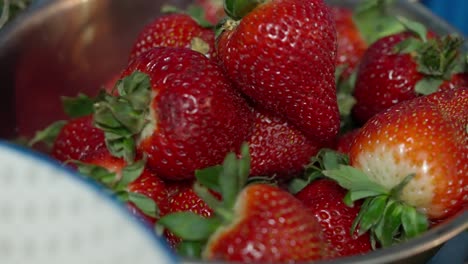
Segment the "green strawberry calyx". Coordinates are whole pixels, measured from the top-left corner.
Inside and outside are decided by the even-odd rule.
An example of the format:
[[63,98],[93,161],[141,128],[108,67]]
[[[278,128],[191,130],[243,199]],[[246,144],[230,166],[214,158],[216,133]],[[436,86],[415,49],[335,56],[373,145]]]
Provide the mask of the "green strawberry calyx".
[[[237,158],[236,154],[232,152],[227,154],[222,164],[199,170],[197,170],[195,174],[197,181],[193,187],[198,196],[203,199],[214,212],[213,216],[206,218],[192,212],[178,212],[169,214],[162,217],[158,222],[155,228],[158,234],[161,229],[165,228],[184,240],[178,247],[178,252],[184,256],[189,257],[199,257],[209,239],[220,227],[228,225],[235,219],[234,208],[239,194],[247,184],[250,170],[250,156],[247,143],[244,143],[241,148],[241,157]],[[221,200],[214,196],[211,191],[219,193],[222,198]]]
[[411,37],[399,43],[395,48],[395,52],[401,54],[411,54],[417,65],[417,71],[423,75],[423,78],[416,83],[415,90],[418,94],[427,95],[437,91],[444,81],[450,80],[453,75],[467,71],[466,62],[465,58],[461,54],[460,49],[463,44],[463,39],[459,36],[455,34],[446,35],[441,37],[427,38],[428,32],[424,25],[417,22],[408,20],[404,18],[399,17],[399,21],[404,25],[407,30],[414,33],[415,37]]
[[159,218],[159,209],[157,204],[150,198],[143,194],[129,191],[129,185],[137,179],[142,173],[145,166],[145,160],[140,160],[123,168],[120,172],[113,172],[101,166],[74,160],[68,162],[76,165],[79,173],[97,182],[102,185],[122,202],[128,202],[132,203],[146,215],[155,218]]
[[395,0],[362,0],[353,12],[353,20],[358,28],[363,38],[369,45],[381,38],[386,36],[404,31],[405,29],[394,15],[390,14],[389,10],[392,6]]
[[[362,171],[349,165],[338,164],[333,169],[327,169],[322,171],[323,175],[336,181],[342,187],[348,190],[348,192],[344,199],[345,204],[352,206],[355,201],[364,199],[361,209],[353,224],[351,232],[352,234],[356,229],[359,235],[370,232],[373,247],[376,248],[378,244],[384,248],[417,236],[424,232],[428,229],[428,220],[426,215],[420,212],[415,208],[399,198],[402,191],[415,175],[411,174],[407,176],[397,185],[390,189],[384,187],[373,181]],[[334,155],[332,150],[329,155]]]
[[[95,98],[91,98],[84,94],[80,93],[75,97],[61,96],[62,106],[63,110],[69,118],[77,118],[92,114],[94,111],[93,104],[100,99],[101,93]],[[37,131],[33,137],[27,141],[26,146],[32,147],[40,142],[44,144],[49,151],[52,148],[53,144],[61,130],[68,122],[64,120],[58,120],[49,125],[43,129]]]
[[147,124],[151,123],[150,107],[151,97],[151,87],[149,75],[136,71],[128,76],[118,81],[114,89],[117,89],[118,95],[113,95],[106,93],[102,95],[102,99],[94,103],[94,122],[96,127],[104,131],[106,145],[112,155],[116,157],[120,157],[130,164],[135,160],[136,146],[136,142],[135,137],[143,131]]
[[322,171],[335,169],[339,168],[339,165],[349,165],[349,157],[345,154],[343,154],[327,148],[321,148],[315,156],[311,157],[309,164],[306,165],[303,176],[294,178],[290,181],[288,185],[288,189],[290,193],[295,194],[299,192],[308,185],[312,182],[317,179],[326,177]]

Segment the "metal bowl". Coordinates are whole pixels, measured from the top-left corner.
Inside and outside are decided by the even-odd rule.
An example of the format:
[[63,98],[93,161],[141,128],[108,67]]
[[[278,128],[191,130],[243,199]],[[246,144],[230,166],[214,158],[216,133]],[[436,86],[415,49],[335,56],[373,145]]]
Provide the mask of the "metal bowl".
[[[60,95],[75,96],[79,91],[90,94],[95,93],[98,87],[124,67],[133,41],[142,27],[158,15],[163,0],[51,0],[40,2],[5,28],[0,33],[0,119],[2,123],[0,130],[0,139],[13,139],[20,135],[31,136],[35,131],[60,118],[64,118],[61,110]],[[468,211],[463,213],[432,229],[420,237],[387,249],[382,249],[365,255],[339,259],[328,263],[425,263],[447,241],[468,228]],[[424,23],[439,33],[456,32],[448,24],[431,14],[428,10],[417,4],[411,4],[406,1],[399,1],[393,11]],[[357,1],[334,0],[329,3],[352,7]],[[183,0],[169,0],[163,2],[182,7],[188,2]]]

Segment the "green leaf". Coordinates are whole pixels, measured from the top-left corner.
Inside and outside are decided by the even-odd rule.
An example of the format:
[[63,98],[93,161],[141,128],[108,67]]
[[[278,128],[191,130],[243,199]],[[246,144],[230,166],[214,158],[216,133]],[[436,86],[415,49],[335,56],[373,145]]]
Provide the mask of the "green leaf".
[[182,241],[177,245],[177,249],[176,250],[177,254],[183,257],[191,259],[201,259],[201,256],[203,248],[203,243],[198,241]]
[[109,188],[111,188],[115,181],[116,181],[117,175],[115,172],[112,172],[105,168],[101,166],[93,164],[84,163],[80,161],[74,160],[70,161],[67,161],[76,165],[79,173],[80,173],[100,183]]
[[391,197],[399,199],[398,198],[400,197],[401,193],[408,183],[414,178],[416,174],[414,173],[407,175],[401,182],[394,187],[392,189],[390,195]]
[[198,170],[195,171],[195,176],[198,182],[209,189],[219,193],[221,192],[221,188],[219,182],[219,178],[223,170],[223,169],[222,165],[216,165],[214,166],[213,166]]
[[215,218],[205,218],[201,216],[191,212],[178,212],[170,214],[164,216],[158,221],[158,225],[164,226],[166,228],[176,235],[184,240],[195,241],[206,241],[216,230],[220,225],[219,219]]
[[183,13],[184,11],[177,7],[173,5],[167,4],[163,4],[160,10],[162,14],[177,13]]
[[223,199],[223,203],[225,208],[233,208],[239,192],[239,188],[238,169],[238,164],[235,153],[229,153],[226,157],[223,163],[223,170],[221,175],[219,179],[220,182],[221,192]]
[[405,233],[405,237],[408,239],[413,238],[423,233],[428,229],[429,225],[427,218],[425,215],[417,211],[414,207],[406,205],[404,206],[401,218],[403,229]]
[[364,0],[359,2],[353,15],[353,20],[358,27],[362,37],[363,37],[369,45],[382,37],[401,32],[405,30],[404,26],[399,22],[395,16],[389,14],[388,9],[394,4],[395,0]]
[[159,217],[159,210],[158,206],[155,202],[154,200],[143,194],[133,192],[129,192],[128,195],[128,201],[131,202],[139,209],[145,214],[151,217],[155,218]]
[[335,69],[335,83],[339,84],[343,73],[349,66],[350,65],[345,64],[340,64],[342,65],[337,65]]
[[249,152],[249,148],[248,144],[244,142],[241,146],[241,157],[238,161],[238,176],[237,174],[238,182],[238,192],[246,185],[250,172],[251,161],[251,157]]
[[[374,198],[367,198],[372,199],[369,203],[365,211],[363,211],[358,226],[359,226],[358,233],[360,235],[365,233],[376,225],[380,220],[383,216],[388,200],[388,196],[384,195],[381,195]],[[362,211],[362,207],[361,210]]]
[[65,96],[61,97],[62,102],[64,111],[69,117],[74,118],[80,117],[92,114],[94,113],[94,99],[91,98],[84,94],[80,93],[77,97],[67,97]]
[[422,47],[425,44],[421,40],[413,37],[409,37],[394,46],[394,53],[407,54],[412,54],[412,53],[420,51]]
[[2,0],[4,1],[0,1],[0,30],[7,23],[12,20],[20,13],[30,5],[32,1],[30,0],[22,0],[10,1]]
[[[361,220],[363,216],[368,210],[370,203],[374,200],[370,198],[366,198],[368,199],[365,199],[361,206],[361,208],[358,214],[354,220],[351,227],[350,232],[350,234],[352,237],[355,232],[357,227],[358,227]],[[349,201],[349,198],[347,198],[349,191],[348,194],[344,197],[344,201],[349,207],[348,203],[351,203],[352,205],[352,201]]]
[[226,14],[233,19],[238,20],[239,20],[247,14],[263,1],[261,0],[225,0],[224,2],[224,6]]
[[[351,166],[345,165],[339,165],[338,169],[327,170],[323,171],[324,175],[336,181],[339,185],[348,190],[352,192],[363,191],[367,191],[371,194],[377,195],[380,194],[388,194],[389,190],[379,184],[374,182],[369,179],[367,175],[358,169]],[[359,194],[359,199],[366,198]]]
[[416,83],[415,88],[414,88],[416,93],[423,95],[428,95],[433,93],[437,91],[444,81],[443,79],[438,79],[429,77],[425,77]]
[[402,223],[401,219],[402,209],[403,208],[400,203],[390,199],[386,206],[383,216],[379,222],[375,229],[375,234],[377,239],[381,245],[381,246],[386,247],[390,246],[398,242],[398,235],[400,227]]
[[425,43],[416,54],[415,60],[416,60],[418,66],[417,70],[427,77],[444,80],[450,80],[454,74],[465,68],[466,64],[464,63],[463,58],[460,54],[460,48],[463,43],[463,39],[456,35],[447,35],[441,38],[432,38]]
[[398,16],[397,18],[400,23],[409,31],[413,32],[415,34],[424,42],[428,41],[427,40],[427,28],[422,24],[418,22],[410,20],[404,17]]
[[349,158],[346,154],[340,153],[340,152],[328,149],[322,149],[321,151],[323,162],[323,169],[328,170],[339,169],[340,164],[341,165],[348,165],[349,163]]
[[33,138],[29,141],[27,145],[31,147],[38,143],[38,142],[42,142],[45,143],[48,148],[52,147],[58,135],[64,126],[66,125],[67,121],[66,121],[60,120],[62,121],[57,121],[53,123],[44,129],[36,132]]
[[214,26],[212,23],[205,19],[206,15],[205,9],[199,5],[193,4],[188,6],[186,13],[190,15],[201,27],[206,28],[213,28]]
[[293,194],[297,194],[298,193],[316,179],[317,179],[322,176],[321,173],[316,173],[314,174],[310,174],[308,175],[312,177],[307,177],[306,179],[298,178],[294,178],[289,182],[288,187],[288,191]]
[[118,97],[107,94],[103,95],[101,99],[94,104],[94,121],[96,126],[104,131],[106,144],[111,154],[117,157],[123,157],[128,164],[133,163],[135,156],[135,141],[134,136],[141,132],[148,123],[148,117],[150,112],[151,92],[151,83],[148,74],[136,71],[135,72],[117,82],[116,87],[119,93]]
[[225,220],[231,220],[232,218],[232,214],[230,210],[229,209],[231,208],[226,208],[224,207],[222,202],[217,199],[209,190],[209,189],[203,186],[200,183],[196,182],[193,186],[193,190],[214,212],[220,216]]
[[124,167],[121,171],[121,178],[117,184],[118,185],[114,188],[118,190],[126,189],[130,183],[131,183],[141,176],[145,167],[145,161],[143,160],[139,160],[139,161]]

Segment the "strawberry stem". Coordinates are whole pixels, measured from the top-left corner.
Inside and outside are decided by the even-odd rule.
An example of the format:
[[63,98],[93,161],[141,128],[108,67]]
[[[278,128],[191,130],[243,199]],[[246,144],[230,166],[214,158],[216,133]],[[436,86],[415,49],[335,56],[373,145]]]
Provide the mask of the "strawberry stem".
[[118,81],[115,89],[119,91],[119,96],[113,96],[109,94],[104,94],[101,100],[94,104],[94,121],[96,126],[104,131],[106,145],[113,156],[122,157],[129,164],[134,162],[136,149],[134,136],[140,133],[148,122],[147,118],[149,111],[151,96],[151,86],[149,76],[141,72],[136,71],[127,77]]

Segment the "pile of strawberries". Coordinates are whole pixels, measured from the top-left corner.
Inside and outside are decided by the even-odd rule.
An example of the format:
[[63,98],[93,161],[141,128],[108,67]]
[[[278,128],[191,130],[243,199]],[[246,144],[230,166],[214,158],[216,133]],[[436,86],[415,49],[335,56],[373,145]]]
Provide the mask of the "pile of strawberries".
[[128,66],[93,97],[81,94],[74,98],[64,98],[64,109],[71,119],[57,122],[38,134],[31,142],[45,141],[51,144],[50,155],[102,184],[128,205],[130,211],[168,241],[172,248],[187,258],[248,262],[290,262],[329,259],[360,254],[407,240],[419,235],[432,226],[465,210],[468,199],[468,61],[460,49],[463,41],[456,35],[440,36],[418,23],[386,13],[389,1],[365,0],[354,10],[328,5],[322,0],[217,1],[201,0],[183,11],[171,7],[141,31],[130,53]]

